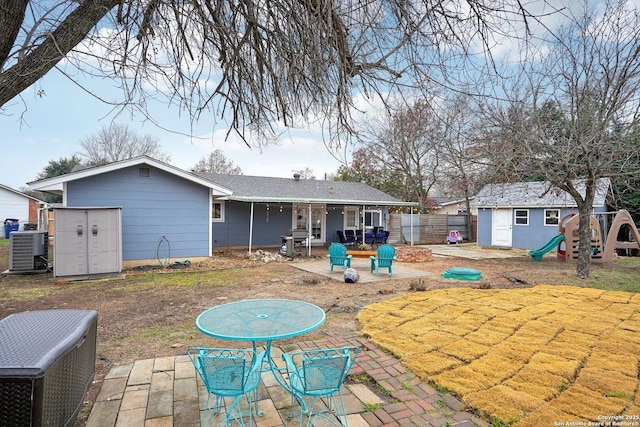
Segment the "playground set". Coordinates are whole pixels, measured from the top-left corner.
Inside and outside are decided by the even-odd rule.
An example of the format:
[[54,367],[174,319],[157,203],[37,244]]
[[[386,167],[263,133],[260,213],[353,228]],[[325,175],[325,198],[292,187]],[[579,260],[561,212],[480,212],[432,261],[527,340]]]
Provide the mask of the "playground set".
[[[615,254],[625,250],[627,255],[634,253],[640,256],[640,234],[629,212],[625,210],[615,211],[615,216],[608,231],[606,239],[603,244],[603,237],[600,222],[592,215],[590,220],[591,238],[591,261],[605,264],[611,263]],[[570,261],[578,258],[579,232],[578,234],[579,216],[575,213],[569,213],[561,218],[558,224],[558,234],[540,249],[529,251],[529,255],[536,261],[541,261],[544,254],[556,248],[556,258],[561,261]]]

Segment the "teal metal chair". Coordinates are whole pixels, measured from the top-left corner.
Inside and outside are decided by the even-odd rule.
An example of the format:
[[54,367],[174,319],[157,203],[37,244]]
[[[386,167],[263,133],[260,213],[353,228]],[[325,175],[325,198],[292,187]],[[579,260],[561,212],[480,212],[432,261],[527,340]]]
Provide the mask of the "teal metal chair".
[[388,244],[385,244],[377,248],[377,256],[370,256],[371,263],[370,264],[370,272],[373,272],[375,268],[376,277],[379,275],[379,269],[383,268],[387,268],[391,276],[393,276],[393,272],[392,267],[393,261],[397,259],[395,256],[396,249],[392,246]]
[[330,264],[330,268],[329,272],[332,273],[334,266],[342,266],[345,270],[351,266],[351,261],[352,255],[347,255],[347,250],[346,246],[340,243],[332,243],[329,247],[329,253],[327,254]]
[[[292,391],[292,419],[295,415],[296,402],[300,404],[299,413],[299,425],[302,426],[305,414],[307,417],[307,427],[313,426],[316,419],[322,419],[326,421],[319,424],[324,425],[328,423],[336,425],[348,426],[347,417],[341,388],[360,350],[358,347],[348,346],[347,347],[300,351],[291,353],[284,353],[282,357],[284,361]],[[317,398],[326,398],[326,403],[318,405],[319,411],[315,410]],[[305,399],[311,399],[308,405]]]
[[[257,404],[257,388],[260,382],[261,368],[265,354],[264,350],[258,354],[253,350],[237,349],[192,347],[187,350],[188,355],[207,390],[208,395],[201,421],[201,426],[207,426],[211,424],[215,415],[220,414],[225,406],[225,398],[234,397],[236,398],[226,411],[225,425],[229,426],[232,419],[237,421],[239,425],[244,426],[244,418],[248,416],[251,427],[253,419],[253,402],[256,402],[256,412],[258,411]],[[243,411],[240,406],[241,400],[244,395],[247,399],[248,405],[248,411]],[[215,403],[211,407],[210,402],[211,396],[215,396]]]

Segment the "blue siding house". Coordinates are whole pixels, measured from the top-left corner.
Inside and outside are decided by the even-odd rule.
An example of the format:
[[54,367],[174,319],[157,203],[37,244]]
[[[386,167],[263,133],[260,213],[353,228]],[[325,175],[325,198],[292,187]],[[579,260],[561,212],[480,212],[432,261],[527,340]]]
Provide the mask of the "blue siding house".
[[[552,187],[546,182],[518,182],[486,185],[474,198],[472,206],[477,209],[477,245],[485,247],[501,247],[531,250],[542,247],[558,234],[558,223],[560,218],[569,213],[578,213],[575,201],[564,191]],[[611,199],[612,192],[610,180],[604,177],[599,182],[593,205],[593,213],[603,213],[608,211],[608,203]],[[576,186],[584,195],[584,186],[577,182]]]
[[143,157],[110,164],[82,169],[65,175],[29,183],[31,188],[63,195],[63,207],[109,207],[116,206],[122,208],[122,255],[124,261],[143,260],[156,260],[161,257],[179,259],[211,256],[210,214],[211,198],[228,195],[231,191],[180,169],[147,157]]
[[289,178],[281,178],[195,173],[186,171],[148,157],[144,156],[105,165],[86,168],[68,174],[29,183],[30,188],[63,195],[63,207],[122,207],[122,247],[124,266],[130,266],[168,257],[177,260],[210,257],[214,248],[227,248],[280,247],[283,237],[295,229],[307,229],[307,247],[338,241],[336,230],[363,228],[369,226],[386,226],[389,206],[415,206],[415,203],[403,202],[363,183],[334,181],[303,180],[296,176]]

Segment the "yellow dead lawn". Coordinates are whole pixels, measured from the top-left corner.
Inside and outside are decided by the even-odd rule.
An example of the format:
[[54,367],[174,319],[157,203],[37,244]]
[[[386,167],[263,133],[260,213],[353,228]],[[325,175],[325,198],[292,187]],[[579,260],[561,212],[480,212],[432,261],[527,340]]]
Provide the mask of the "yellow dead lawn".
[[520,426],[572,425],[588,425],[589,421],[603,425],[610,421],[630,423],[609,425],[640,425],[640,295],[636,294],[566,286],[544,286],[515,290],[451,289],[415,293],[365,307],[358,315],[364,332],[372,341],[399,356],[404,364],[423,379],[427,379],[459,395],[467,406],[477,409],[484,416]]

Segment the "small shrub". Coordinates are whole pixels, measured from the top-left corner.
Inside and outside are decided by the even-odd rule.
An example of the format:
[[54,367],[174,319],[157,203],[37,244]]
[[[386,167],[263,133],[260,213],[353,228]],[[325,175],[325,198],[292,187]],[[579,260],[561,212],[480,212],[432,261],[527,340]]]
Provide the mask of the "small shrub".
[[409,287],[411,291],[426,291],[427,289],[427,285],[422,282],[424,281],[420,278],[415,281],[411,282]]

